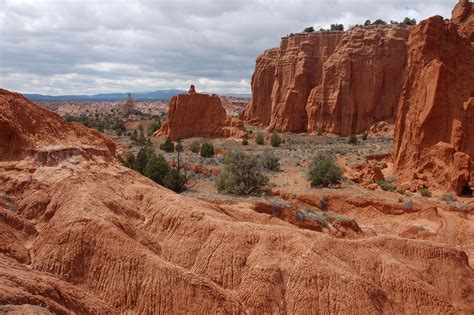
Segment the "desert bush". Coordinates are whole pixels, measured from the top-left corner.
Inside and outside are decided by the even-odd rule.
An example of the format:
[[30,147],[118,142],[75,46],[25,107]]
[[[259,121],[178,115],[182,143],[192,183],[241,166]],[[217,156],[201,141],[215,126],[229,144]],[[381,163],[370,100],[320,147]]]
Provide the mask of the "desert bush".
[[196,141],[193,141],[190,145],[190,151],[194,153],[199,153],[200,151],[200,146],[201,146],[200,142]]
[[262,153],[261,158],[261,165],[266,169],[272,171],[279,171],[280,167],[279,158],[274,155],[271,151],[267,150],[266,150]]
[[260,162],[257,157],[248,155],[243,153],[231,153],[226,155],[223,162],[224,163],[224,167],[217,180],[216,187],[219,192],[238,195],[250,195],[259,192],[268,183],[269,179],[260,172]]
[[209,158],[213,156],[214,154],[214,148],[212,144],[208,142],[205,142],[201,144],[200,153],[201,156],[207,158]]
[[160,150],[162,150],[169,153],[170,152],[174,152],[174,144],[168,136],[165,141],[161,144],[160,145]]
[[161,122],[160,120],[156,120],[152,122],[147,129],[147,136],[152,136],[154,132],[155,132],[161,128]]
[[183,145],[181,141],[177,141],[175,148],[176,151],[179,152],[183,152],[184,150],[184,149]]
[[319,208],[323,210],[327,209],[329,205],[329,203],[326,196],[323,195],[320,199],[319,202]]
[[456,202],[457,198],[456,197],[453,193],[447,193],[443,194],[440,198],[440,200],[441,200],[447,203],[451,203]]
[[313,26],[305,28],[303,32],[308,33],[314,32],[315,31]]
[[185,175],[174,169],[169,169],[169,170],[163,179],[163,185],[169,189],[179,193],[185,190],[186,190],[187,178]]
[[358,140],[357,141],[357,137],[354,133],[349,137],[348,142],[349,144],[353,144],[353,145],[357,144]]
[[339,184],[342,179],[342,170],[336,164],[334,158],[326,155],[317,155],[313,160],[311,164],[309,169],[308,178],[310,182],[312,187],[327,187],[331,185]]
[[279,147],[282,142],[282,140],[280,136],[277,133],[273,133],[271,139],[271,146],[274,147]]
[[395,186],[391,183],[389,183],[385,181],[376,181],[376,182],[382,190],[387,191],[393,191],[395,190]]
[[365,131],[362,135],[361,139],[364,141],[366,141],[368,137],[368,133],[366,132]]
[[413,208],[414,207],[414,203],[413,200],[408,200],[407,202],[406,200],[404,207],[405,205],[405,208],[409,210]]
[[248,142],[247,138],[244,138],[242,141],[242,145],[246,146],[247,144],[248,146]]
[[255,142],[260,145],[264,145],[265,144],[264,137],[262,133],[258,133],[256,136],[256,138]]
[[432,198],[432,193],[426,188],[424,188],[420,190],[420,194],[424,197],[430,198],[431,196]]

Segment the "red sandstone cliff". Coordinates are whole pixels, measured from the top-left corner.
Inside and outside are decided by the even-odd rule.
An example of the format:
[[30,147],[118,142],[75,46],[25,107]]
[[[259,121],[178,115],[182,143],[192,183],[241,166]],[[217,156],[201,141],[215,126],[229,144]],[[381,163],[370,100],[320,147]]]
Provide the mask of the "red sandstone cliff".
[[398,111],[395,132],[394,155],[395,166],[401,180],[409,181],[418,187],[426,186],[459,193],[466,192],[474,188],[474,31],[473,23],[474,19],[473,4],[466,1],[460,1],[453,11],[453,19],[446,23],[441,16],[436,16],[422,22],[411,32],[409,40],[409,57],[402,95]]
[[178,138],[201,137],[217,138],[222,137],[231,137],[242,138],[246,133],[243,122],[235,118],[227,117],[226,113],[221,100],[217,95],[211,95],[194,93],[192,94],[182,94],[172,97],[169,102],[168,119],[163,125],[161,129],[156,132],[154,136],[166,136],[174,140]]
[[[410,28],[402,26],[357,28],[346,32],[322,32],[303,34],[282,38],[280,48],[268,51],[258,58],[255,72],[252,81],[253,100],[247,107],[242,117],[249,123],[268,125],[269,130],[300,132],[329,132],[345,135],[366,130],[374,123],[382,120],[393,119],[401,88],[407,52],[406,42]],[[272,81],[274,86],[269,89]]]
[[[353,240],[334,238],[326,234],[302,229],[266,214],[258,213],[244,206],[216,205],[175,194],[111,159],[104,161],[99,150],[86,157],[59,155],[55,165],[44,164],[30,151],[31,147],[54,150],[55,146],[75,140],[79,148],[92,147],[107,151],[107,144],[99,134],[85,127],[76,134],[77,138],[63,138],[51,125],[63,130],[77,125],[65,123],[61,118],[30,103],[17,94],[2,91],[1,108],[10,114],[2,118],[2,126],[11,126],[8,132],[24,140],[33,134],[28,146],[16,145],[20,154],[0,163],[0,312],[69,314],[74,313],[104,314],[109,313],[327,313],[349,310],[355,313],[450,313],[469,312],[474,306],[472,295],[474,275],[465,252],[449,245],[382,235]],[[4,151],[8,143],[2,141],[0,147]],[[21,121],[28,129],[24,129],[16,121]]]

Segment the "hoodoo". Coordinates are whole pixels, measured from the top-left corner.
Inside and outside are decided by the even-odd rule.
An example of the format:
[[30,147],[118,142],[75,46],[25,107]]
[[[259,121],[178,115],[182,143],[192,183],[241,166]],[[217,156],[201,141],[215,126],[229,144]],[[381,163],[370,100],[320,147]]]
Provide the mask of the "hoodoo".
[[268,126],[268,130],[286,132],[327,132],[345,135],[366,130],[376,122],[393,119],[399,101],[407,55],[407,40],[409,27],[401,25],[395,26],[380,26],[358,27],[346,32],[329,31],[294,35],[282,38],[280,48],[267,51],[257,59],[256,67],[252,80],[252,88],[253,98],[243,113],[242,118],[249,123]]
[[190,89],[189,94],[182,94],[172,97],[169,102],[168,119],[163,125],[161,129],[156,132],[154,136],[166,136],[174,140],[178,138],[201,137],[216,138],[223,137],[228,138],[230,137],[241,138],[245,136],[246,132],[242,121],[238,119],[227,116],[221,100],[218,95],[212,95],[196,93],[194,89]]
[[400,179],[412,184],[414,190],[424,186],[454,191],[460,194],[471,194],[474,187],[474,29],[474,14],[473,3],[461,0],[454,8],[451,21],[445,21],[439,15],[424,21],[411,32],[409,40],[409,57],[402,95],[398,111],[395,131],[394,160]]

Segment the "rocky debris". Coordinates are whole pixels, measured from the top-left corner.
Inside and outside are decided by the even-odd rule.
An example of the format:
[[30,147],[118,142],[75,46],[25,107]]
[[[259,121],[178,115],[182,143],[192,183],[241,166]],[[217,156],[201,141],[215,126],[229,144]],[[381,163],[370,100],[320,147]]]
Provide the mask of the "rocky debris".
[[195,94],[183,94],[172,97],[169,103],[168,120],[162,125],[164,126],[153,135],[158,136],[166,136],[174,140],[178,138],[202,137],[215,138],[243,138],[246,134],[243,122],[236,118],[231,117],[227,117],[226,112],[219,97],[215,94],[211,95],[194,93]]
[[399,25],[388,27],[358,27],[346,32],[321,32],[300,34],[282,38],[280,48],[267,51],[258,58],[252,81],[252,100],[241,117],[248,123],[268,126],[270,131],[293,132],[327,132],[345,135],[366,131],[370,126],[377,122],[394,118],[399,99],[407,54],[406,43],[409,31],[408,27]]
[[452,21],[444,21],[442,17],[436,16],[422,22],[412,30],[409,40],[409,57],[405,80],[396,120],[394,150],[394,164],[401,182],[413,182],[412,190],[421,187],[428,187],[445,191],[453,191],[459,194],[471,194],[474,187],[474,119],[474,39],[468,31],[474,27],[464,27],[471,24],[474,18],[471,2],[460,1],[453,11]]
[[[101,313],[325,313],[350,309],[355,313],[414,313],[453,313],[470,312],[473,308],[474,273],[464,252],[451,245],[406,239],[385,235],[355,239],[345,239],[343,234],[352,231],[358,235],[361,228],[352,221],[335,218],[334,229],[341,232],[337,238],[324,233],[303,229],[265,213],[257,213],[250,208],[224,204],[217,205],[175,194],[133,171],[122,166],[113,158],[104,163],[93,158],[72,160],[65,156],[56,167],[40,164],[29,158],[29,147],[46,147],[64,142],[64,138],[75,141],[79,148],[107,144],[100,134],[86,128],[76,130],[75,139],[64,136],[52,127],[69,128],[59,117],[29,103],[9,102],[9,98],[18,99],[19,95],[3,91],[1,102],[2,132],[8,125],[10,134],[21,135],[26,133],[19,121],[35,132],[34,137],[18,136],[30,145],[15,145],[18,150],[24,153],[0,162],[0,193],[9,196],[8,203],[0,203],[0,234],[11,241],[7,247],[0,247],[0,310],[8,312]],[[375,205],[381,212],[393,214],[398,208]],[[360,206],[368,207],[374,204],[364,199],[356,199]],[[14,203],[19,205],[15,212],[4,207]],[[337,206],[335,199],[328,198],[330,208]],[[6,143],[2,141],[0,147],[4,152]]]

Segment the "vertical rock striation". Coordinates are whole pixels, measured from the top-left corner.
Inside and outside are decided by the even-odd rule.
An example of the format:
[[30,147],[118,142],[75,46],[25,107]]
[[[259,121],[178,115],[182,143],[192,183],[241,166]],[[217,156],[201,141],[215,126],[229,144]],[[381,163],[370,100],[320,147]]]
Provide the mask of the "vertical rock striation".
[[409,57],[403,91],[398,110],[395,131],[394,156],[395,166],[401,179],[415,184],[454,191],[458,193],[469,193],[474,187],[474,51],[473,4],[467,1],[460,1],[453,10],[452,20],[446,23],[441,16],[436,16],[422,22],[411,32],[409,40]]
[[267,51],[257,59],[256,69],[252,81],[253,100],[249,103],[242,117],[246,122],[267,126],[270,131],[291,132],[328,132],[346,135],[366,130],[375,122],[393,119],[402,86],[407,50],[408,26],[390,26],[358,27],[346,32],[321,32],[300,34],[282,38],[280,48]]

